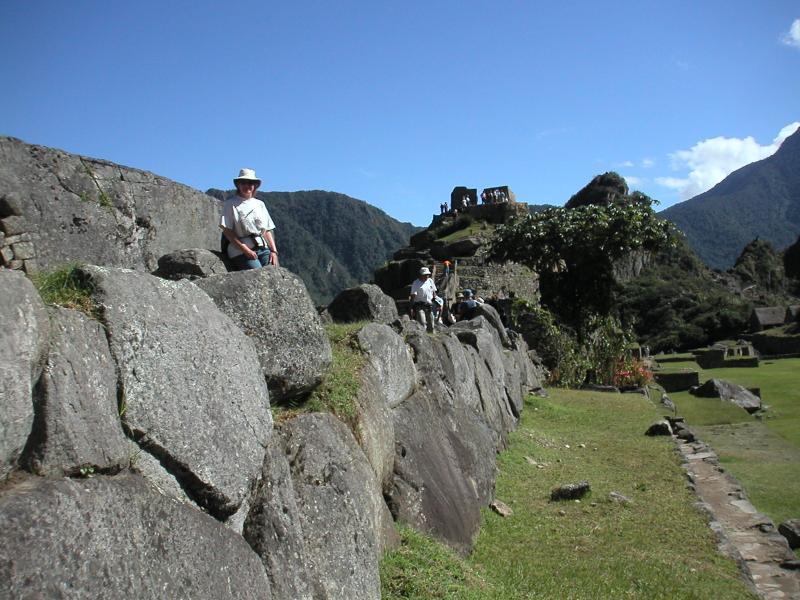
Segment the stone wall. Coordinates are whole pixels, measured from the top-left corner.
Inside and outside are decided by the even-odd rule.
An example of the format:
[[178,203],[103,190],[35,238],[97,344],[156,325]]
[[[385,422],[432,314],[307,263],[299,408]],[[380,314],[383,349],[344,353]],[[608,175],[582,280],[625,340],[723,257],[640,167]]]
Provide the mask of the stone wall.
[[[215,275],[200,281],[170,281],[127,269],[87,266],[79,272],[99,309],[97,318],[66,309],[45,308],[29,280],[18,272],[0,269],[0,326],[4,334],[0,360],[0,591],[3,598],[44,597],[96,598],[102,596],[221,598],[380,598],[378,560],[396,541],[393,518],[433,534],[463,553],[470,549],[480,524],[480,509],[493,499],[496,455],[515,426],[526,391],[540,387],[540,376],[521,340],[508,337],[496,319],[481,316],[430,336],[408,319],[365,325],[356,340],[368,363],[360,375],[358,436],[329,414],[308,414],[274,425],[269,400],[276,396],[297,397],[315,386],[331,361],[330,347],[301,282],[282,269]],[[277,301],[288,285],[293,302]],[[225,294],[242,286],[253,293]]]
[[674,372],[654,372],[654,380],[668,392],[685,391],[694,386],[699,385],[699,373],[696,371],[678,371]]

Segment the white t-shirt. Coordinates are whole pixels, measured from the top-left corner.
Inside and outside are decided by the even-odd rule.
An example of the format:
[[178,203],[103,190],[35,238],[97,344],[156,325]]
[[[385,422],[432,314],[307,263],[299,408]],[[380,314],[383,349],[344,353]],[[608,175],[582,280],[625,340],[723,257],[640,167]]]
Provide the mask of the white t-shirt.
[[419,278],[414,281],[412,285],[410,294],[412,298],[412,302],[424,302],[430,304],[433,300],[434,294],[437,290],[432,278],[428,277],[424,282]]
[[[234,231],[236,236],[249,248],[255,248],[255,243],[250,235],[260,235],[263,230],[270,231],[274,230],[275,226],[264,203],[258,198],[245,199],[235,196],[226,200],[220,220],[220,226]],[[233,244],[228,244],[228,257],[233,258],[243,253]]]

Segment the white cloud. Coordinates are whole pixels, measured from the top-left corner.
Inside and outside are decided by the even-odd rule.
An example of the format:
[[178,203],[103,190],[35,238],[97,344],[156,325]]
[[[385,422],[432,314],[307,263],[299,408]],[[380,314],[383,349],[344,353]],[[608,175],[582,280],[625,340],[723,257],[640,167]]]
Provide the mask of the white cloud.
[[644,158],[641,162],[641,167],[644,168],[651,168],[655,165],[655,161],[653,159],[649,158]]
[[800,122],[795,122],[782,128],[771,144],[763,146],[758,144],[752,135],[742,139],[736,138],[715,137],[698,142],[690,150],[679,150],[669,155],[674,170],[690,170],[686,178],[666,177],[655,178],[658,184],[668,188],[678,190],[680,198],[684,200],[706,191],[718,183],[733,171],[745,165],[765,158],[774,154],[784,139],[796,131],[800,126]]
[[689,184],[689,179],[684,179],[668,177],[658,177],[654,180],[660,185],[672,189],[679,190],[685,187]]
[[788,32],[784,34],[781,38],[782,43],[786,45],[794,47],[800,49],[800,19],[795,19],[793,22]]
[[635,176],[623,175],[623,177],[626,181],[629,187],[638,186],[642,185],[646,181],[643,179]]
[[627,160],[617,164],[616,167],[623,168],[630,168],[635,166],[633,162],[629,160]]

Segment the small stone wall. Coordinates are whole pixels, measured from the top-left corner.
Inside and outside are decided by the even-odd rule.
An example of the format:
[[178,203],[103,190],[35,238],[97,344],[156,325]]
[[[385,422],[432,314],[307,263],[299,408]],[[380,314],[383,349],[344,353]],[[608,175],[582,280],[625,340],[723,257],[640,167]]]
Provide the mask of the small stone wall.
[[668,392],[686,391],[693,386],[699,385],[699,373],[696,371],[682,371],[678,372],[658,372],[654,373],[654,380]]

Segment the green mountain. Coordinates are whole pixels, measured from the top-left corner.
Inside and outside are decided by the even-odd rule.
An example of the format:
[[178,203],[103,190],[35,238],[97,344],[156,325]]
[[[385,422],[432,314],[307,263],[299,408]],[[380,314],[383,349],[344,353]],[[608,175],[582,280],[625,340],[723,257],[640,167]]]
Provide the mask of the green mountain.
[[[407,245],[409,237],[421,229],[408,223],[402,223],[363,201],[333,192],[315,190],[291,192],[260,192],[256,195],[266,204],[276,225],[275,233],[282,266],[299,275],[304,281],[313,300],[319,304],[328,304],[341,290],[372,280],[373,271],[390,257],[396,249]],[[206,193],[222,200],[236,192],[211,189]]]
[[662,211],[659,215],[672,221],[686,235],[688,242],[702,260],[712,267],[720,269],[730,268],[745,246],[756,238],[769,241],[776,249],[784,249],[795,241],[800,233],[800,129],[785,140],[777,152],[772,156],[738,169],[708,191]]

